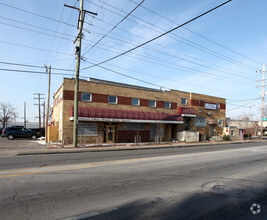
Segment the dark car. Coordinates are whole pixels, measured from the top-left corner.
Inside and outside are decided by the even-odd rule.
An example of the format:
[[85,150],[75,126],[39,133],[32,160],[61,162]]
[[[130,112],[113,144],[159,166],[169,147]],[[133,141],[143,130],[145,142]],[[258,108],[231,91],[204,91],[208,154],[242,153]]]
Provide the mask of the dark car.
[[13,127],[8,127],[4,129],[3,129],[2,133],[2,137],[6,137],[10,140],[13,140],[15,138],[30,138],[36,140],[39,135],[38,136],[37,132],[31,130],[23,127],[24,126],[11,126]]

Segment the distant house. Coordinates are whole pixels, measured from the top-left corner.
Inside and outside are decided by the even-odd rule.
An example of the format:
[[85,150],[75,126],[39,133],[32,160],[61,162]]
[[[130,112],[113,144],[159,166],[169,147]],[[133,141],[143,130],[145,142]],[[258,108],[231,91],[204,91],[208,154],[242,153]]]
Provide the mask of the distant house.
[[240,140],[244,140],[244,138],[247,138],[253,136],[257,136],[258,134],[259,128],[258,121],[244,120],[237,120],[226,118],[226,126],[224,129],[224,134],[230,136],[230,140],[236,141]]

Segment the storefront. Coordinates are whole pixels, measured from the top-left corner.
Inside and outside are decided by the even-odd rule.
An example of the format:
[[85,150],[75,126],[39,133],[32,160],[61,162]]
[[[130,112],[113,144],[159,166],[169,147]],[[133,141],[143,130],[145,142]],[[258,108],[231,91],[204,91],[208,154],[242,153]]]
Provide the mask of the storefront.
[[[78,137],[85,142],[94,139],[95,142],[102,143],[120,143],[149,142],[156,139],[162,141],[170,138],[176,133],[172,130],[176,129],[175,125],[183,124],[183,118],[180,114],[156,112],[148,112],[127,110],[115,109],[92,108],[86,107],[80,107],[78,115],[79,124],[78,125]],[[73,107],[71,107],[70,114],[70,121],[73,121]]]

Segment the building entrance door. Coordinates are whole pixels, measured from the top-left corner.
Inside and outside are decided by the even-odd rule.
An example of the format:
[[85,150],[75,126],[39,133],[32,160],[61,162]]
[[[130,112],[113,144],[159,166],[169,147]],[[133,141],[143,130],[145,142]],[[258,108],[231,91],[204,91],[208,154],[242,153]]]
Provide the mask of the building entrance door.
[[107,143],[116,143],[117,141],[117,126],[115,125],[106,125],[108,126],[104,126],[104,142]]
[[211,137],[214,136],[214,125],[212,125],[211,128]]

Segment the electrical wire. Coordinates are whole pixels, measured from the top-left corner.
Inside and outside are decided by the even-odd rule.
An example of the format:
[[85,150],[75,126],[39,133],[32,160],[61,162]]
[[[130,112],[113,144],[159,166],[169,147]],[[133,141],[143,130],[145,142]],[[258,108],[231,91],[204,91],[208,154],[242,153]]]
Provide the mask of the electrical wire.
[[40,17],[44,18],[48,20],[50,20],[56,22],[57,22],[68,25],[69,26],[76,27],[75,25],[69,24],[53,18],[38,14],[34,12],[33,12],[20,8],[10,5],[9,5],[5,3],[0,2],[0,6],[1,5],[17,10],[22,11],[26,13],[34,15]]
[[232,1],[233,0],[229,0],[225,2],[205,12],[200,15],[195,17],[184,23],[175,27],[168,31],[162,34],[147,41],[133,48],[122,53],[118,55],[101,62],[92,66],[86,67],[81,70],[83,70],[91,68],[95,66],[97,66],[110,61],[126,54],[143,46],[151,42],[168,34],[180,28],[185,25],[190,23],[195,20],[217,9],[228,3]]
[[[6,41],[4,41],[0,40],[0,43],[9,44],[9,45],[18,46],[26,48],[38,50],[48,52],[57,53],[57,52],[57,51],[50,50],[41,48],[34,47],[26,45],[15,43],[10,42]],[[74,55],[72,54],[70,54],[62,52],[58,52],[63,55],[72,56]]]
[[[173,33],[167,36],[167,37],[180,42],[191,47],[201,51],[209,54],[216,57],[240,66],[254,71],[255,69],[255,67],[253,67],[238,61],[232,58],[230,58],[226,56],[208,48],[189,40],[176,34]],[[159,29],[160,30],[162,31],[166,31],[166,30],[160,27],[146,21],[140,18],[133,15],[131,16],[141,21],[142,22],[138,22],[129,18],[128,20],[136,23],[142,26],[154,31],[158,33],[160,33]],[[107,3],[104,3],[107,5],[121,12],[127,13],[120,9]],[[103,8],[106,10],[111,12],[112,13],[119,15],[119,14],[113,11],[106,8]],[[91,2],[91,4],[98,6],[96,3]],[[157,29],[152,28],[151,26],[153,26],[157,28]],[[100,0],[99,0],[97,1],[104,2]],[[143,24],[145,23],[149,25],[147,25]]]
[[88,51],[83,54],[83,56],[87,53],[92,49],[100,42],[117,27],[126,19],[142,4],[145,0],[143,0],[138,4],[137,5],[133,10],[132,10],[121,20],[111,29],[104,35],[93,45],[88,49]]
[[[183,27],[183,28],[192,33],[200,37],[221,47],[227,50],[240,56],[256,63],[262,65],[262,62],[257,61],[248,57],[225,46],[220,43],[217,42],[207,37],[202,34],[200,34],[186,27]],[[178,25],[178,23],[158,13],[148,8],[143,5],[139,6],[150,12],[170,22],[174,24]],[[128,0],[130,1],[134,3],[135,4],[139,4],[132,0]]]

